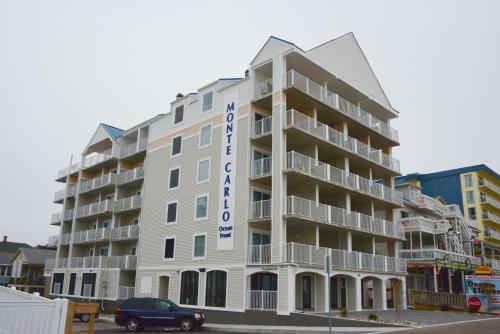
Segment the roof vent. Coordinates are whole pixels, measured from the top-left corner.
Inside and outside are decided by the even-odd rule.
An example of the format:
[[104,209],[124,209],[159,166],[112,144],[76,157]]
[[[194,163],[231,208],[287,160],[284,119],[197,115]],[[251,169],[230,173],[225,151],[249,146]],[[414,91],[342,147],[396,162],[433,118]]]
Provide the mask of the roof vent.
[[179,93],[176,95],[176,99],[180,99],[181,98],[185,96],[181,93]]
[[245,70],[245,78],[249,76],[249,70],[247,70],[249,69]]

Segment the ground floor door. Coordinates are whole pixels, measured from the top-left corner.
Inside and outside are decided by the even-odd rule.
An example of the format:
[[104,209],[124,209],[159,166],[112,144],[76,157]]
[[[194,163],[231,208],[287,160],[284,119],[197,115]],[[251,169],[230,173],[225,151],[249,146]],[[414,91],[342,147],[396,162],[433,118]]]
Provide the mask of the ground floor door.
[[306,275],[302,276],[302,308],[305,309],[311,309],[312,307],[312,277],[310,276]]

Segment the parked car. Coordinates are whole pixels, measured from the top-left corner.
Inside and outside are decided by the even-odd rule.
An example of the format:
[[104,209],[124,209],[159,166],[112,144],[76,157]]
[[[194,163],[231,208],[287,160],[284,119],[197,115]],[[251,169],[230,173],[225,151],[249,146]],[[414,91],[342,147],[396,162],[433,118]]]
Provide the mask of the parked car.
[[124,301],[117,309],[115,319],[115,323],[122,327],[126,327],[127,330],[133,332],[141,331],[146,327],[177,327],[187,332],[201,327],[205,320],[204,314],[200,311],[181,308],[171,301],[167,299],[151,298],[132,298]]

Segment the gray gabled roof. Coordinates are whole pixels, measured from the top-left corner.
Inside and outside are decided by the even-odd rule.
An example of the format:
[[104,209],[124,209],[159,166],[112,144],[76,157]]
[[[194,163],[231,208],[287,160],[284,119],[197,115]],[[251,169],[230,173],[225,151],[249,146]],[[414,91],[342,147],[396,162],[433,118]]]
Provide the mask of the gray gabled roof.
[[12,259],[14,255],[13,253],[0,252],[0,265],[7,265],[11,264]]
[[12,255],[17,252],[19,248],[31,248],[31,246],[25,243],[14,242],[6,241],[0,241],[0,252],[9,253]]
[[45,260],[51,258],[55,258],[56,256],[56,252],[55,250],[51,250],[32,248],[20,248],[17,254],[15,255],[17,256],[19,252],[22,252],[23,254],[26,258],[26,263],[31,264],[45,264]]

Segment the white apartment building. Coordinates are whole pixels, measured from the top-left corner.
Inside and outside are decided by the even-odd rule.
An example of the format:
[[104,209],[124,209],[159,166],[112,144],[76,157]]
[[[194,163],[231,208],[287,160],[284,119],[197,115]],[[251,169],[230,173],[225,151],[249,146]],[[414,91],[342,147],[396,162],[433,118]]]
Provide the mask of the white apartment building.
[[[59,173],[57,180],[65,183],[65,189],[56,194],[56,202],[64,204],[62,211],[54,215],[51,223],[61,225],[61,234],[52,241],[58,244],[58,256],[46,269],[53,278],[53,295],[76,296],[113,301],[133,296],[167,297],[182,306],[240,312],[251,309],[268,310],[284,315],[294,311],[324,311],[328,309],[327,286],[331,282],[332,307],[354,310],[394,307],[395,301],[405,308],[406,261],[398,252],[405,237],[402,225],[394,220],[394,211],[403,205],[402,193],[394,189],[394,177],[400,175],[399,162],[391,154],[392,147],[398,145],[398,133],[389,124],[397,116],[353,35],[348,34],[306,51],[287,41],[271,36],[253,59],[243,78],[219,79],[173,101],[169,112],[126,131],[101,125],[82,154],[82,159]],[[328,278],[323,269],[326,253],[331,253],[333,273]]]

